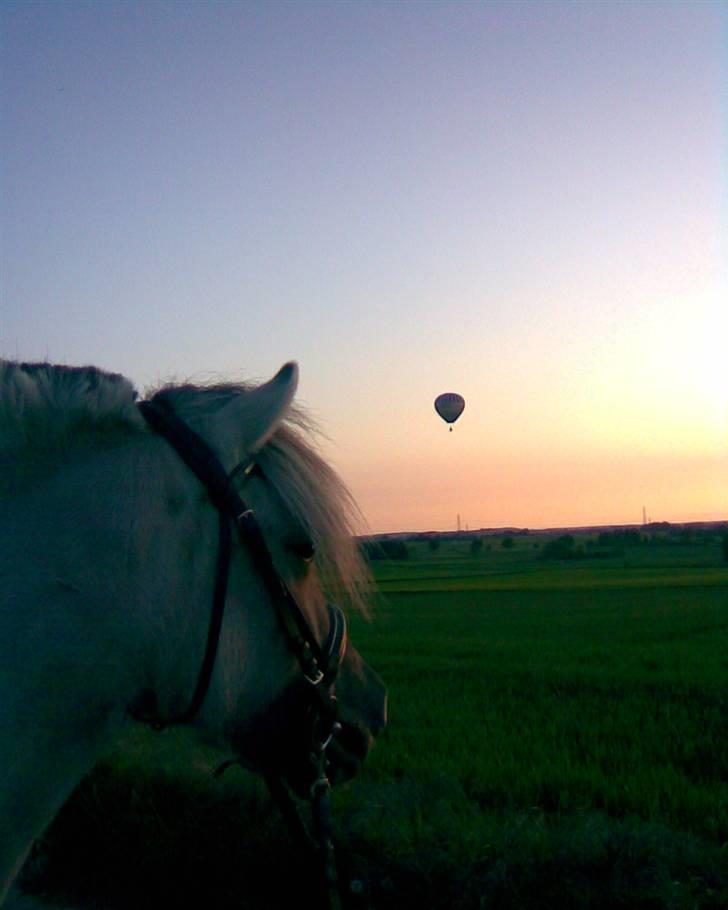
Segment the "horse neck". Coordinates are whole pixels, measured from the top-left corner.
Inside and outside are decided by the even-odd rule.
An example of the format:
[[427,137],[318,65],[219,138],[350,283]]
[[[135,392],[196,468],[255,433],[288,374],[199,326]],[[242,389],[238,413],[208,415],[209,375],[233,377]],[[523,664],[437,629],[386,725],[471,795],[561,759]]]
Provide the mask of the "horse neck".
[[4,547],[0,575],[3,579],[2,622],[12,627],[7,642],[28,641],[40,650],[34,662],[53,661],[59,648],[66,648],[78,663],[95,664],[107,652],[113,654],[113,663],[125,669],[123,686],[131,691],[149,684],[171,705],[188,696],[197,672],[196,660],[204,645],[216,547],[217,520],[198,484],[161,439],[141,436],[110,449],[80,450],[64,458],[63,466],[38,479],[8,502],[2,513]]

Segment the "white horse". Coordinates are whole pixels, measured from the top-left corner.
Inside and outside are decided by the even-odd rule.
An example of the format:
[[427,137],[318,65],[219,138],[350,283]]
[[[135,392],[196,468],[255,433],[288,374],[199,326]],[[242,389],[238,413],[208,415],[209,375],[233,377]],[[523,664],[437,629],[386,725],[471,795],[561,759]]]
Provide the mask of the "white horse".
[[[159,718],[172,718],[185,710],[195,689],[206,644],[218,555],[220,517],[203,485],[168,442],[146,424],[129,380],[97,369],[0,362],[0,905],[37,837],[43,832],[79,781],[134,722],[128,708],[154,691]],[[296,364],[288,364],[266,385],[169,386],[156,395],[207,443],[229,476],[253,456],[259,471],[234,472],[235,482],[257,518],[277,575],[285,581],[319,643],[326,640],[333,614],[325,605],[329,592],[362,606],[367,579],[353,537],[355,506],[341,481],[307,440],[307,420],[292,404],[298,376]],[[238,538],[234,538],[219,646],[206,695],[192,724],[202,737],[232,751],[274,757],[284,777],[294,754],[273,755],[285,742],[278,731],[266,745],[266,725],[257,723],[301,675],[256,558]],[[343,729],[329,758],[333,778],[352,775],[386,718],[386,694],[379,679],[350,645],[343,654],[336,687]]]

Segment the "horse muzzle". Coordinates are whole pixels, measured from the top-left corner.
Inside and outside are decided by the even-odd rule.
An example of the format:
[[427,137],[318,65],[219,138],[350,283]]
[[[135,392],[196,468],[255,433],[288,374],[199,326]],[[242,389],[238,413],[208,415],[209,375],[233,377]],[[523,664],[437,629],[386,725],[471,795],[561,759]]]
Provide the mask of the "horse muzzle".
[[367,666],[350,643],[342,658],[335,682],[326,680],[326,690],[320,690],[305,678],[298,678],[263,712],[243,726],[231,731],[229,740],[241,764],[265,776],[276,776],[284,779],[295,793],[305,796],[324,770],[331,785],[349,780],[358,773],[375,740],[386,724],[387,698],[385,688],[378,676]]

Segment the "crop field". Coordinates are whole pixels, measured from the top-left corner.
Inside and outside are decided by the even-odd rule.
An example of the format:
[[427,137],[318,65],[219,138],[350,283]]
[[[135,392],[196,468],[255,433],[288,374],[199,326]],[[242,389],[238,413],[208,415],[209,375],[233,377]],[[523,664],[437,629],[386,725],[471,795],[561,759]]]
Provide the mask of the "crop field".
[[[342,871],[356,880],[349,905],[372,908],[712,908],[728,907],[728,568],[716,538],[664,546],[641,545],[605,551],[586,547],[580,559],[544,560],[538,536],[516,537],[506,549],[498,538],[476,551],[464,540],[444,540],[436,551],[420,541],[409,544],[407,559],[373,561],[379,591],[370,618],[352,617],[352,640],[390,688],[390,722],[360,776],[334,793],[335,827]],[[92,907],[138,907],[141,901],[216,908],[314,906],[309,873],[260,783],[236,768],[218,782],[207,776],[204,752],[189,752],[184,735],[171,732],[154,754],[143,736],[125,760],[111,758],[79,789],[37,851],[26,878],[28,887],[46,897]]]

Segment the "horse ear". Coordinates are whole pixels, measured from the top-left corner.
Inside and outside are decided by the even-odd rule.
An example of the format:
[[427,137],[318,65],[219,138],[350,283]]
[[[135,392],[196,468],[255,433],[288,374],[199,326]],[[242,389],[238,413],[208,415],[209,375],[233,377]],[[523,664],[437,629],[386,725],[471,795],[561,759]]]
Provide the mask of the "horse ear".
[[298,382],[298,366],[294,361],[285,364],[271,380],[235,397],[215,417],[217,439],[222,443],[228,452],[251,454],[261,449],[269,440],[284,417],[294,397]]

